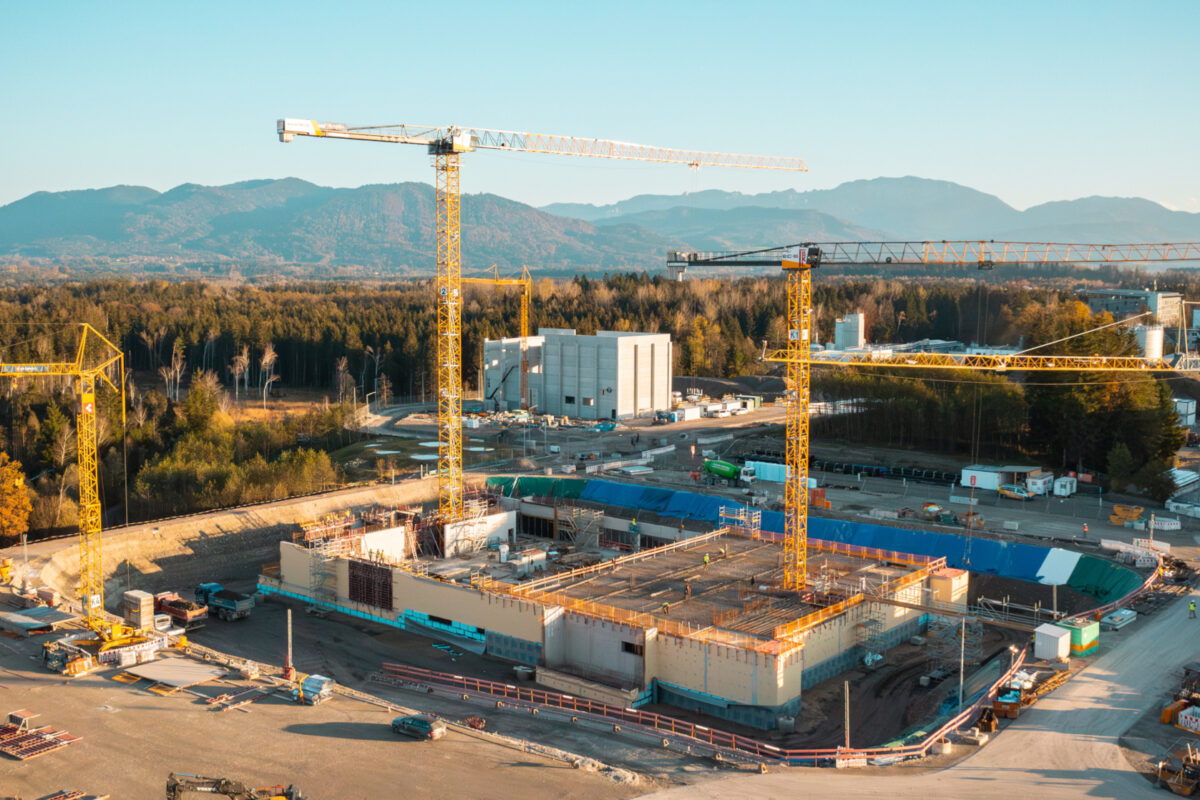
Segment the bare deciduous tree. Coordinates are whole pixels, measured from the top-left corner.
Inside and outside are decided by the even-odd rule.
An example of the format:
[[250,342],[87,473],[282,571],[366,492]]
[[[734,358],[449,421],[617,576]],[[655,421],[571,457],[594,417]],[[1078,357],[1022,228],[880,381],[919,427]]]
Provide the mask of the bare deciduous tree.
[[273,373],[274,365],[278,359],[278,355],[272,343],[268,342],[265,346],[262,354],[260,358],[261,376],[261,380],[264,390],[270,380],[274,377]]
[[338,404],[344,403],[344,394],[352,380],[349,373],[348,360],[347,356],[340,356],[335,363],[335,382],[338,394]]

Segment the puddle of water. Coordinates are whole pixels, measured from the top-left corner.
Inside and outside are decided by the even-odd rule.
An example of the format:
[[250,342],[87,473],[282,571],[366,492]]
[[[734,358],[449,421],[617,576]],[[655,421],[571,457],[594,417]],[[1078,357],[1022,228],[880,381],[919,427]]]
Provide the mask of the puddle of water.
[[438,458],[438,456],[433,454],[416,454],[410,457],[417,461],[436,461]]
[[439,447],[439,441],[423,441],[425,442],[420,442],[420,446],[427,447]]

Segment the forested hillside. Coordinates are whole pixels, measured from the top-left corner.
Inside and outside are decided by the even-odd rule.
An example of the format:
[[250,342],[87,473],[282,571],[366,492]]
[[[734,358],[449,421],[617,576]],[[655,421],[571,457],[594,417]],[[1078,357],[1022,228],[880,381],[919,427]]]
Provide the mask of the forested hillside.
[[[261,288],[190,283],[113,281],[0,291],[0,348],[9,363],[45,361],[72,351],[78,322],[90,322],[127,353],[130,401],[127,442],[131,515],[135,518],[281,496],[320,488],[339,479],[325,452],[342,444],[348,404],[372,391],[380,403],[432,393],[434,344],[432,286],[426,281],[376,286],[328,283]],[[1161,494],[1161,474],[1179,443],[1167,385],[1149,376],[1067,375],[1035,378],[956,373],[917,376],[840,371],[818,374],[812,384],[815,399],[860,398],[863,412],[817,423],[814,434],[961,453],[972,458],[1038,457],[1046,466],[1107,470]],[[723,377],[766,372],[770,366],[758,360],[764,339],[775,346],[783,341],[784,284],[777,278],[671,281],[639,275],[615,275],[606,279],[538,280],[532,310],[533,326],[669,332],[676,344],[675,374]],[[1111,319],[1090,314],[1069,290],[962,280],[943,282],[844,280],[816,284],[814,302],[818,341],[830,341],[836,317],[855,310],[866,314],[870,341],[911,341],[928,338],[1033,346],[1083,331]],[[38,488],[35,528],[61,528],[72,524],[73,390],[69,383],[25,379],[4,385],[1,447],[21,463]],[[517,293],[470,286],[464,304],[464,380],[475,385],[483,339],[516,334]],[[302,417],[267,424],[231,421],[231,408],[293,388],[317,389],[330,402]],[[102,394],[102,484],[109,504],[122,502],[120,414],[110,394]],[[1134,348],[1129,334],[1110,330],[1069,340],[1043,352],[1126,353]]]

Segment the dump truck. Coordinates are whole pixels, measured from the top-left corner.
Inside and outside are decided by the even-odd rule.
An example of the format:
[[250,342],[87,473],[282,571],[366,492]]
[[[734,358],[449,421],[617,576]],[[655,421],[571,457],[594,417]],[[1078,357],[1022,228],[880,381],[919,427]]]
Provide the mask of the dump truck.
[[164,592],[154,595],[154,609],[157,614],[164,614],[170,617],[177,626],[187,630],[199,627],[208,616],[208,610],[206,606],[199,603],[186,600],[175,592]]
[[203,583],[195,588],[195,601],[207,605],[209,614],[215,613],[221,620],[228,620],[241,619],[249,616],[254,606],[254,599],[249,595],[225,589],[220,583]]
[[741,467],[726,461],[706,459],[703,466],[703,472],[711,478],[724,479],[731,485],[737,482],[752,483],[755,477],[755,471],[753,467]]

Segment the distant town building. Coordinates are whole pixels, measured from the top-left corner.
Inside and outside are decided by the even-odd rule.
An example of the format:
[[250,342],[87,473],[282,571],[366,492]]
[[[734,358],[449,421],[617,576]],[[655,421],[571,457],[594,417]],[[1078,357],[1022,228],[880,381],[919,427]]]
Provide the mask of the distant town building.
[[861,312],[847,315],[835,321],[835,331],[833,349],[841,351],[856,348],[862,348],[865,343],[865,317]]
[[1164,326],[1178,326],[1183,318],[1183,298],[1179,293],[1153,290],[1098,289],[1085,291],[1084,295],[1090,310],[1094,313],[1110,311],[1116,320],[1150,311],[1153,315],[1151,321]]
[[[593,336],[577,335],[573,329],[540,329],[537,336],[529,337],[526,354],[529,364],[529,404],[538,413],[598,420],[622,419],[671,407],[672,345],[669,334],[602,331]],[[484,408],[514,409],[520,406],[520,338],[506,338],[499,340],[484,340]]]

